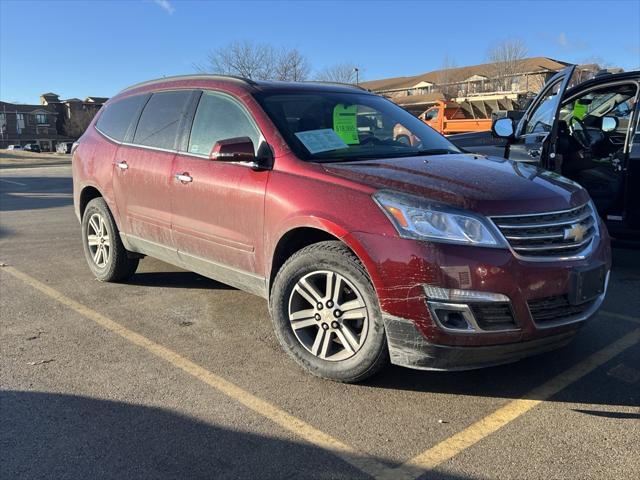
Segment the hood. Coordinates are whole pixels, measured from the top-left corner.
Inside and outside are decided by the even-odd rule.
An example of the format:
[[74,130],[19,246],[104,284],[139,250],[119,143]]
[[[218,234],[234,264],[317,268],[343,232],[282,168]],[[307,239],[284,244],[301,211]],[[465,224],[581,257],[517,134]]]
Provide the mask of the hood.
[[449,154],[445,155],[410,157],[326,164],[322,165],[327,173],[378,189],[393,190],[416,195],[438,202],[478,212],[487,215],[501,215],[534,213],[568,209],[584,204],[589,198],[585,190],[576,183],[557,174],[526,163],[512,161],[500,158],[469,154]]

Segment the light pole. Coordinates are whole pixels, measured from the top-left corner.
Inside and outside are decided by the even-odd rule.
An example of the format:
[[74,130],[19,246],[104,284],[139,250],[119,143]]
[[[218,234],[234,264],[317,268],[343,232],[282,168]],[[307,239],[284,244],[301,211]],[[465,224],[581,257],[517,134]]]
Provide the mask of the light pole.
[[356,76],[356,84],[358,87],[359,83],[359,69],[356,67],[354,67],[354,71]]

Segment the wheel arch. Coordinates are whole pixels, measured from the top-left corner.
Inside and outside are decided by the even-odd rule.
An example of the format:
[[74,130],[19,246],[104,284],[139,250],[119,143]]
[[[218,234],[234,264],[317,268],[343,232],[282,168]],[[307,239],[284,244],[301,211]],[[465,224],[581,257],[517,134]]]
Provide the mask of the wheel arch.
[[116,225],[119,231],[122,231],[120,223],[119,215],[117,215],[117,207],[103,191],[94,184],[92,183],[88,183],[83,186],[78,197],[77,206],[77,214],[81,222],[85,210],[89,202],[96,198],[103,198],[113,217]]
[[376,290],[378,279],[373,261],[369,256],[363,246],[358,244],[355,238],[338,226],[329,222],[321,225],[315,224],[300,225],[290,228],[281,235],[272,251],[270,258],[271,262],[267,271],[267,293],[270,297],[274,279],[280,269],[289,257],[298,251],[310,245],[324,241],[338,241],[344,244],[362,263]]
[[95,186],[91,185],[86,185],[82,190],[80,194],[78,207],[79,211],[80,219],[84,214],[84,212],[89,202],[94,199],[100,197],[105,198],[102,194]]

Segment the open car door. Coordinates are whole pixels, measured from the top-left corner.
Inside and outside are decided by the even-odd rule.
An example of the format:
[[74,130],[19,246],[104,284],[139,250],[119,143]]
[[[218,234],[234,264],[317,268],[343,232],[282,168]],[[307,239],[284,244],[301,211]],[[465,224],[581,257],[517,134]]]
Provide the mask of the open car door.
[[509,137],[505,150],[505,157],[513,160],[539,164],[547,169],[554,170],[554,160],[556,156],[555,147],[555,140],[557,136],[558,122],[558,116],[562,98],[567,88],[575,67],[569,66],[556,74],[549,80],[527,109],[524,115],[515,128],[511,125],[506,127],[512,131],[499,131],[505,128],[505,121],[510,119],[502,119],[494,125],[494,134],[503,137]]

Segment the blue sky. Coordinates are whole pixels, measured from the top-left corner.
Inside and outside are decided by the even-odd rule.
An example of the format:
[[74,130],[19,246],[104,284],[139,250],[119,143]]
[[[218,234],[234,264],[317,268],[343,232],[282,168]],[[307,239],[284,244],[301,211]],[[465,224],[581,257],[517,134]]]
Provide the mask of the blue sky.
[[500,1],[420,2],[364,1],[230,2],[166,0],[68,1],[0,0],[0,99],[37,104],[39,94],[48,91],[59,93],[62,97],[111,96],[130,84],[158,77],[194,72],[193,63],[205,60],[208,51],[236,40],[249,40],[300,49],[316,70],[335,63],[354,62],[361,65],[366,79],[417,74],[439,68],[446,55],[459,66],[484,63],[489,46],[503,39],[520,38],[527,44],[531,56],[545,56],[572,62],[579,62],[597,57],[626,69],[638,69],[640,64],[640,0],[618,1],[542,1],[532,2]]

